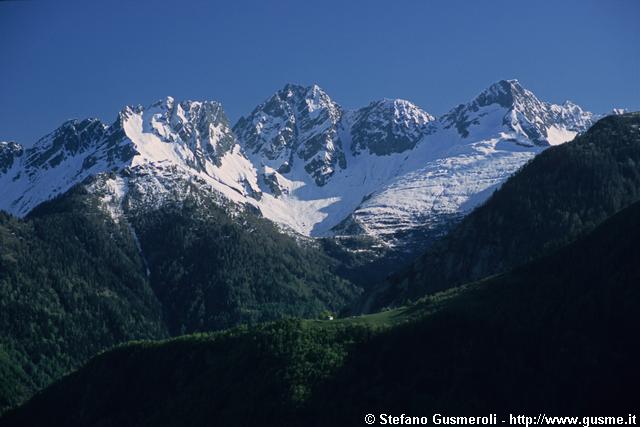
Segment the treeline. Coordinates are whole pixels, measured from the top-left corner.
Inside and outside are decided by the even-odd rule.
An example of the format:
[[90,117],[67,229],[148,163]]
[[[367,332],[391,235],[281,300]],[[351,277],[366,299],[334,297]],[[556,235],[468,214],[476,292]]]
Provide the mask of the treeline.
[[550,252],[593,230],[600,223],[623,208],[640,199],[640,112],[617,116],[609,116],[599,121],[588,131],[571,142],[548,149],[536,157],[502,185],[485,204],[472,212],[408,268],[393,277],[366,298],[369,311],[389,305],[395,305],[418,298],[426,294],[509,270]]
[[155,293],[163,307],[166,323],[172,335],[203,331],[217,330],[241,324],[249,324],[286,317],[314,318],[324,311],[337,312],[359,295],[360,289],[335,274],[338,264],[310,243],[299,242],[279,231],[273,223],[248,212],[238,212],[232,217],[222,208],[214,204],[205,205],[187,202],[179,205],[166,206],[162,209],[133,217],[131,221],[136,231],[150,269],[150,280]]
[[359,295],[360,289],[336,275],[337,263],[313,245],[300,242],[278,231],[272,223],[248,212],[231,213],[213,203],[206,205],[187,200],[183,205],[169,205],[115,222],[102,208],[98,199],[79,186],[63,196],[39,206],[24,221],[0,212],[0,372],[6,373],[0,378],[0,412],[79,366],[99,352],[119,343],[137,339],[154,339],[191,332],[217,330],[234,326],[290,317],[318,318],[322,313],[335,313]]
[[7,426],[29,426],[44,423],[51,426],[199,426],[214,423],[227,426],[260,425],[294,426],[360,425],[365,414],[403,414],[430,416],[435,413],[462,415],[524,413],[544,413],[552,415],[631,412],[637,408],[640,346],[635,338],[640,331],[640,263],[640,204],[633,205],[576,242],[546,257],[503,275],[424,298],[410,307],[360,318],[321,322],[292,320],[240,328],[211,335],[200,334],[158,343],[133,343],[97,357],[79,371],[57,383],[3,420]]

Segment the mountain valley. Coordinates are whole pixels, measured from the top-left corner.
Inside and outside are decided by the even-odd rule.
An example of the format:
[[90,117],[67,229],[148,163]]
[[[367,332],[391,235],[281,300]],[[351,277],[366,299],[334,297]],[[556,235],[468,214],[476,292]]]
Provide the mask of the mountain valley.
[[[515,80],[503,80],[438,119],[405,100],[381,100],[354,111],[344,110],[317,86],[287,85],[231,127],[219,102],[177,101],[170,97],[146,107],[125,107],[110,126],[95,119],[71,120],[27,148],[12,142],[0,142],[0,210],[0,320],[0,414],[44,390],[26,406],[40,409],[11,412],[9,425],[29,425],[36,413],[48,413],[58,404],[49,390],[88,396],[87,407],[112,396],[84,393],[82,386],[103,388],[100,371],[117,373],[112,387],[128,387],[117,369],[100,367],[102,362],[138,366],[134,353],[164,360],[163,349],[179,347],[174,368],[192,379],[199,364],[181,365],[182,344],[191,349],[229,348],[229,358],[248,352],[270,360],[264,389],[256,397],[256,411],[287,413],[293,424],[317,410],[323,395],[338,387],[346,401],[377,386],[365,381],[356,365],[371,366],[377,343],[386,349],[406,334],[442,341],[448,332],[482,352],[488,351],[463,329],[485,336],[494,323],[472,329],[473,317],[512,298],[515,306],[503,315],[520,323],[533,276],[545,283],[542,292],[553,296],[555,285],[578,298],[577,282],[556,283],[556,277],[582,277],[601,294],[608,279],[564,271],[559,258],[579,264],[570,252],[605,240],[607,220],[640,200],[638,113],[618,113],[601,118],[571,103],[556,106],[539,100]],[[59,425],[137,425],[139,421],[108,415],[104,424],[71,412],[55,416]],[[213,363],[212,382],[223,370],[248,369],[220,354]],[[456,351],[445,344],[429,363],[440,363]],[[620,278],[620,294],[636,298],[627,276]],[[479,392],[471,386],[469,396],[450,389],[448,397],[479,399]],[[137,379],[144,393],[157,364]],[[165,424],[143,412],[141,418],[158,425],[177,425],[168,414]],[[383,393],[366,398],[377,404],[394,401]],[[194,421],[208,412],[194,403]],[[379,355],[393,365],[399,362],[386,350]],[[523,283],[523,293],[513,296],[512,283]],[[509,400],[506,393],[477,406]],[[385,372],[377,373],[380,382],[393,389]],[[620,268],[631,271],[632,250]],[[467,319],[471,322],[457,328],[452,318]],[[632,213],[620,217],[633,230]],[[556,307],[554,298],[537,304]],[[221,396],[201,385],[214,400]],[[436,381],[452,380],[445,371]],[[117,345],[141,339],[145,344]],[[249,365],[264,363],[247,356]],[[610,304],[623,304],[615,294]],[[462,366],[471,362],[455,357]],[[241,384],[236,391],[248,396]],[[531,362],[547,364],[545,357]],[[595,259],[592,248],[585,257]],[[572,322],[564,332],[576,330]]]

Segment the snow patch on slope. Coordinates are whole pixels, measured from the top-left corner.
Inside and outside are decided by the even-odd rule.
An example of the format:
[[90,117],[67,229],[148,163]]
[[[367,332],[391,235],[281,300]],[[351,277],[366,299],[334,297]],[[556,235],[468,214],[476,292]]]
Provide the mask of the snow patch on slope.
[[88,185],[117,221],[129,209],[150,209],[188,197],[257,208],[267,218],[294,232],[314,237],[353,233],[343,225],[356,224],[361,231],[390,245],[403,244],[396,236],[423,227],[436,227],[446,218],[465,213],[486,199],[506,178],[546,147],[563,143],[591,126],[593,115],[568,102],[562,105],[545,104],[515,81],[500,81],[467,104],[461,104],[439,120],[405,100],[381,100],[355,111],[345,111],[318,87],[286,86],[235,125],[237,140],[218,102],[161,100],[148,107],[126,107],[108,128],[95,120],[68,122],[27,151],[7,143],[0,144],[0,208],[23,216],[36,205],[90,178],[101,177]]

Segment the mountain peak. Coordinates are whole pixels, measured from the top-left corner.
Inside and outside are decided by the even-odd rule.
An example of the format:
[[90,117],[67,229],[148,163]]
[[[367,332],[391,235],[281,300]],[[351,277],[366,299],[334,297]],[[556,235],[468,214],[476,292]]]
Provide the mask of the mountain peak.
[[486,90],[506,92],[522,90],[523,88],[519,80],[517,79],[502,79],[489,86]]
[[82,120],[76,119],[70,119],[61,124],[59,127],[49,134],[39,139],[35,144],[33,148],[37,151],[46,150],[51,150],[56,151],[63,148],[71,152],[75,152],[88,146],[93,141],[100,139],[106,130],[106,126],[97,118],[87,118]]
[[395,118],[400,120],[404,117],[412,116],[412,117],[421,122],[426,122],[433,121],[435,118],[410,101],[398,98],[393,99],[391,98],[383,98],[381,99],[370,103],[366,108],[382,110],[386,110],[393,114]]
[[[170,95],[145,108],[139,107],[135,108],[127,107],[121,113],[119,122],[125,136],[131,140],[143,158],[155,160],[175,160],[178,164],[183,163],[201,172],[207,169],[207,161],[219,166],[221,157],[233,147],[236,142],[221,104],[215,101],[196,101],[186,100],[178,102]],[[171,143],[171,148],[163,147],[162,143]]]
[[323,185],[334,172],[337,166],[345,168],[344,155],[337,130],[343,111],[318,85],[304,86],[289,83],[253,110],[251,114],[239,120],[234,129],[243,146],[252,154],[261,154],[261,160],[270,167],[283,173],[288,173],[296,163],[303,162],[306,173],[313,177],[318,185]]
[[495,85],[499,85],[503,87],[515,87],[519,86],[521,87],[520,83],[518,79],[502,79],[497,82],[493,84]]
[[[182,194],[186,184],[219,194],[234,202],[258,206],[268,218],[308,235],[324,235],[349,215],[366,233],[394,240],[398,230],[424,226],[425,221],[452,214],[475,203],[475,191],[497,183],[546,146],[562,143],[588,127],[594,118],[571,102],[556,106],[539,100],[514,80],[497,81],[471,102],[461,105],[439,120],[405,99],[381,99],[355,111],[345,111],[317,85],[284,85],[231,128],[219,102],[178,100],[168,96],[150,105],[125,107],[108,129],[97,119],[69,121],[22,154],[20,147],[0,144],[0,188],[12,189],[0,207],[23,216],[35,205],[90,177],[107,172],[121,176],[147,206],[155,206],[168,194]],[[400,190],[412,202],[409,207],[396,196]],[[481,171],[483,185],[476,185],[475,171]]]
[[428,124],[436,119],[408,100],[383,98],[383,99],[371,102],[368,106],[356,111],[351,131],[352,140],[351,149],[356,154],[367,148],[371,154],[386,155],[412,149],[421,138],[428,133]]
[[316,94],[325,94],[326,96],[326,92],[318,85],[314,83],[310,87],[309,85],[308,92],[309,92],[315,95]]
[[151,103],[150,108],[160,108],[169,110],[173,108],[175,103],[175,99],[171,96],[167,96],[163,98],[158,100],[152,104]]
[[83,129],[93,124],[94,125],[102,122],[98,118],[91,117],[83,119],[76,119],[78,118],[69,119],[62,123],[56,130],[71,128],[78,129]]
[[478,107],[487,106],[493,104],[497,104],[506,108],[510,108],[521,99],[532,98],[537,99],[533,93],[523,87],[517,79],[510,79],[508,80],[501,80],[491,85],[477,96],[474,100]]
[[22,146],[12,141],[0,141],[0,173],[6,173],[13,165],[15,159],[23,154],[24,150]]
[[610,115],[614,115],[614,116],[626,114],[630,112],[628,109],[624,108],[614,108],[607,114]]
[[287,82],[282,89],[277,92],[286,92],[290,91],[295,92],[300,92],[305,91],[310,87],[299,84],[290,82]]
[[310,85],[306,86],[300,84],[292,83],[287,83],[283,88],[277,91],[275,95],[283,98],[287,98],[295,96],[298,97],[307,97],[314,96],[320,94],[326,95],[326,93],[319,85],[315,84]]
[[440,118],[446,129],[454,126],[465,139],[474,127],[479,125],[482,117],[489,115],[498,114],[502,123],[504,138],[522,144],[533,144],[542,146],[555,145],[572,139],[576,134],[585,130],[592,124],[594,118],[592,114],[584,111],[578,106],[568,101],[561,105],[557,105],[541,101],[530,91],[526,89],[515,79],[498,81],[487,88],[467,104],[462,104]]

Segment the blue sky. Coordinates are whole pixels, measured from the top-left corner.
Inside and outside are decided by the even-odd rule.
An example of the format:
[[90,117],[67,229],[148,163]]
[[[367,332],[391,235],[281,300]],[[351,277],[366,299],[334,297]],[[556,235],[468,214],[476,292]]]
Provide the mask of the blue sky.
[[125,104],[148,104],[169,94],[178,99],[213,99],[221,101],[233,122],[286,83],[319,84],[340,104],[351,109],[385,96],[409,99],[436,116],[474,96],[497,79],[517,78],[542,99],[554,102],[571,100],[597,113],[618,107],[640,110],[640,0],[576,1],[475,1],[394,0],[384,1],[184,1],[93,1],[87,2],[34,0],[30,1],[0,1],[0,140],[14,140],[28,145],[69,118],[98,117],[110,123]]

